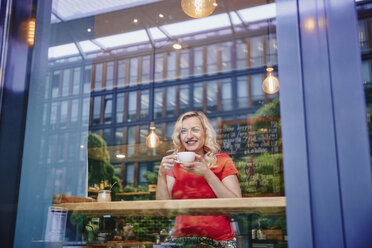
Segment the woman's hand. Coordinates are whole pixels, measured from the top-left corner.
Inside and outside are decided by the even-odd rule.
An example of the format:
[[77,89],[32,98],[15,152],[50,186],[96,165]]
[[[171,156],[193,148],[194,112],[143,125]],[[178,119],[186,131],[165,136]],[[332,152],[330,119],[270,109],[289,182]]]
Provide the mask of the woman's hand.
[[205,161],[203,157],[197,154],[195,154],[195,161],[190,163],[183,162],[181,163],[181,167],[188,172],[194,174],[198,176],[205,176],[208,171],[210,171],[210,170]]
[[176,162],[177,158],[176,154],[170,154],[172,155],[165,156],[161,161],[159,171],[159,176],[165,176],[169,170],[173,168]]

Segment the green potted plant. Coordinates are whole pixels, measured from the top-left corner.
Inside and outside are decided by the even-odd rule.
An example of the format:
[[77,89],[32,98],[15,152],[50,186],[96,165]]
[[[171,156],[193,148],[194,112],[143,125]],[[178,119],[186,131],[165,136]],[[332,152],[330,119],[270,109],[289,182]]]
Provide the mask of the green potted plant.
[[158,175],[154,172],[148,171],[144,173],[143,176],[146,179],[148,187],[148,191],[151,192],[156,192],[157,176]]

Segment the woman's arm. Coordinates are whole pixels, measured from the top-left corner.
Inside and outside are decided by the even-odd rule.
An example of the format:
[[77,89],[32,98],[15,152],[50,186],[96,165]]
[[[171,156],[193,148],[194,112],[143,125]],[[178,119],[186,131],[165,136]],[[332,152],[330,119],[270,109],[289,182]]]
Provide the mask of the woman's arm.
[[210,169],[204,176],[209,185],[218,198],[238,198],[242,197],[241,192],[240,185],[238,179],[236,175],[230,175],[226,177],[221,181],[219,179]]
[[203,176],[211,188],[218,198],[233,198],[242,197],[241,192],[240,185],[238,179],[236,175],[231,175],[227,176],[221,181],[211,170],[206,164],[204,160],[200,155],[196,154],[195,162],[191,163],[182,163],[181,166],[187,171],[191,173],[196,175]]
[[175,178],[170,176],[167,176],[167,172],[173,167],[176,159],[176,155],[172,154],[163,158],[161,162],[158,174],[158,178],[156,194],[156,200],[163,200],[172,199],[172,194],[171,194],[175,180]]

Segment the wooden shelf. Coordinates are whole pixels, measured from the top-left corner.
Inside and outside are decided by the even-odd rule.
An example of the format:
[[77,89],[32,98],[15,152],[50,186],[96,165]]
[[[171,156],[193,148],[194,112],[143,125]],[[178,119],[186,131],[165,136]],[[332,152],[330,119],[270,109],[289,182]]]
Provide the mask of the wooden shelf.
[[227,215],[237,213],[257,212],[276,215],[284,214],[286,205],[285,197],[252,197],[248,198],[229,198],[207,199],[173,200],[158,200],[136,201],[121,201],[105,202],[83,203],[68,203],[56,204],[53,206],[63,207],[76,213],[99,216],[105,215],[122,216],[166,216],[189,215]]
[[137,195],[148,195],[152,193],[150,192],[124,192],[122,193],[116,193],[114,194],[118,196],[122,196]]

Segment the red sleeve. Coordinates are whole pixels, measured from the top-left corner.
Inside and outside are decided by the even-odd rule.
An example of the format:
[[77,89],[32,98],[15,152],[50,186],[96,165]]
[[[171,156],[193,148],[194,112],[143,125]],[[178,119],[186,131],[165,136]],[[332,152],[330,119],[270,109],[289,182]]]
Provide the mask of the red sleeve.
[[226,154],[225,155],[223,161],[224,164],[220,175],[220,180],[222,180],[226,177],[232,175],[237,175],[238,173],[238,171],[235,166],[231,157]]

